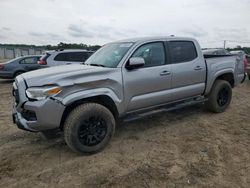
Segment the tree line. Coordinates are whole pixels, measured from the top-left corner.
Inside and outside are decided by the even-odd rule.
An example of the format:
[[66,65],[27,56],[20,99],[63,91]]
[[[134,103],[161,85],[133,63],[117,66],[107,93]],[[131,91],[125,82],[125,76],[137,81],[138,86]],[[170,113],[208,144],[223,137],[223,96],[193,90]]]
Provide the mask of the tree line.
[[[40,48],[46,50],[51,50],[68,49],[82,49],[94,51],[98,50],[101,46],[99,45],[89,45],[82,43],[66,43],[60,42],[59,44],[55,45],[35,45],[17,44],[0,44],[0,46],[6,47],[10,47],[15,48],[13,47],[28,48]],[[250,47],[245,47],[237,46],[234,48],[228,48],[226,49],[230,51],[233,50],[242,50],[246,53],[250,55]]]
[[98,50],[101,46],[99,45],[89,45],[81,43],[77,44],[78,43],[66,43],[60,42],[59,44],[55,45],[35,45],[17,44],[0,44],[0,46],[10,48],[40,48],[46,50],[51,50],[68,49],[82,49],[94,51]]

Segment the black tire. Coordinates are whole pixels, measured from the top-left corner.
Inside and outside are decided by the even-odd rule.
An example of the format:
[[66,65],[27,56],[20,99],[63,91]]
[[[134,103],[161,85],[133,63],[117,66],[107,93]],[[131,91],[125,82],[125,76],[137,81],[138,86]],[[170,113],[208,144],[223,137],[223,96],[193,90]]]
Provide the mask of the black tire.
[[206,105],[207,109],[213,112],[218,113],[224,112],[230,104],[232,96],[232,89],[230,83],[224,80],[216,80],[209,95],[208,96],[208,100],[206,103]]
[[99,104],[95,103],[87,103],[80,105],[73,109],[66,119],[64,126],[64,137],[65,141],[70,148],[74,151],[82,153],[88,153],[90,154],[95,153],[103,149],[109,142],[114,134],[115,130],[115,120],[113,114],[105,107]]
[[248,74],[248,78],[250,81],[250,74]]

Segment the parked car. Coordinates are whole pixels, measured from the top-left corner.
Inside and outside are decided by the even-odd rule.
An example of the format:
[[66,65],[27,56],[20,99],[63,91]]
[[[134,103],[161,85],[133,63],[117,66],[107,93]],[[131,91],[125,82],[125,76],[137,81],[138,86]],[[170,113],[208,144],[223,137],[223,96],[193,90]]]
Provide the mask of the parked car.
[[250,70],[249,65],[250,67],[249,63],[250,63],[247,55],[244,51],[240,50],[232,50],[234,51],[230,51],[230,53],[238,56],[238,60],[241,61],[245,62],[244,63],[244,67],[246,75],[248,74],[248,78],[250,79],[250,72],[249,68]]
[[247,68],[246,68],[249,80],[250,80],[250,55],[247,55],[246,57],[247,63],[246,61],[247,65]]
[[42,56],[38,62],[38,64],[44,67],[48,67],[61,65],[72,64],[79,64],[85,62],[93,53],[93,51],[82,50],[78,50],[72,49],[73,50],[68,49],[66,50],[60,49],[62,50],[48,51]]
[[[152,38],[141,38],[124,40],[107,44],[96,52],[82,65],[68,65],[39,70],[18,76],[13,84],[13,93],[16,101],[13,107],[13,120],[20,129],[37,132],[42,132],[46,135],[51,133],[55,128],[64,132],[65,141],[72,150],[85,153],[94,153],[99,151],[107,145],[114,134],[117,121],[130,121],[159,112],[163,112],[199,103],[205,103],[209,110],[216,113],[224,112],[230,104],[232,96],[232,89],[240,83],[244,77],[243,62],[236,61],[236,56],[204,57],[197,40],[191,38],[171,37],[154,37]],[[239,65],[243,68],[238,69]]]
[[7,79],[12,79],[21,74],[29,71],[38,69],[40,67],[37,63],[38,60],[40,59],[41,55],[32,55],[30,56],[22,56],[11,60],[5,63],[1,63],[0,66],[0,78]]
[[206,49],[202,50],[203,54],[206,55],[229,55],[230,53],[228,50],[224,49],[213,48],[211,49]]

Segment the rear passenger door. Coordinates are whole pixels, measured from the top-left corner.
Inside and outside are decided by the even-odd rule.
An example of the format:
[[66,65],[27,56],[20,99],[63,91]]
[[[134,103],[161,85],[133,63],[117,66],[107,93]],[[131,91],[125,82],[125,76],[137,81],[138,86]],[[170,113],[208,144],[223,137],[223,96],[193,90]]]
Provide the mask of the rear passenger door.
[[70,52],[72,53],[68,53],[68,57],[67,57],[68,59],[67,60],[72,63],[77,63],[77,64],[85,62],[88,57],[88,53],[86,52]]
[[58,54],[54,57],[54,59],[53,66],[64,65],[67,63],[68,55],[68,53],[63,52]]
[[88,57],[88,53],[86,52],[63,52],[61,53],[56,56],[55,56],[54,60],[56,61],[56,65],[74,64],[79,64],[85,62]]
[[30,57],[22,59],[19,63],[25,71],[27,71],[36,70],[39,66],[37,63],[37,62],[39,59],[39,57]]
[[204,59],[201,56],[201,54],[198,56],[197,48],[194,42],[190,41],[169,41],[168,46],[170,54],[170,60],[172,64],[172,94],[173,92],[172,99],[173,101],[195,96],[202,94],[205,88],[206,70]]

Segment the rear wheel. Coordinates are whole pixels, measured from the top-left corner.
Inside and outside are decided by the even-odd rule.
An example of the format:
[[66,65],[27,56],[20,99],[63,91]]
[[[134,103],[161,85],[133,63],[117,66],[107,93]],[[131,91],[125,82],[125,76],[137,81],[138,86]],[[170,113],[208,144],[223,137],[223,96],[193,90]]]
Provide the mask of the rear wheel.
[[99,104],[95,103],[85,103],[75,108],[68,116],[65,122],[64,127],[64,137],[67,144],[71,149],[77,152],[84,153],[95,153],[101,150],[108,144],[112,137],[115,131],[115,120],[113,114],[105,107]]
[[213,112],[218,113],[224,112],[229,105],[231,101],[232,95],[232,90],[231,86],[228,81],[222,80],[216,80],[209,95],[208,96],[208,100],[206,103],[206,105],[207,109]]

